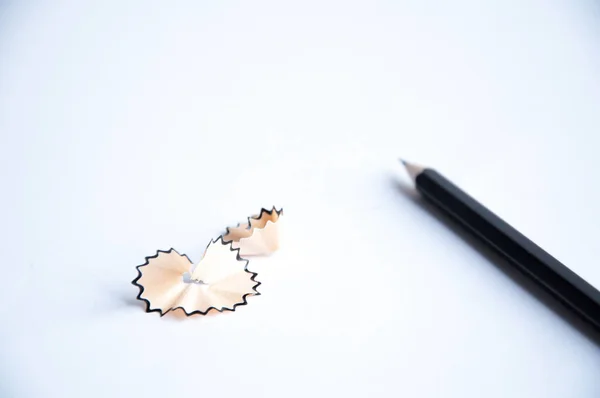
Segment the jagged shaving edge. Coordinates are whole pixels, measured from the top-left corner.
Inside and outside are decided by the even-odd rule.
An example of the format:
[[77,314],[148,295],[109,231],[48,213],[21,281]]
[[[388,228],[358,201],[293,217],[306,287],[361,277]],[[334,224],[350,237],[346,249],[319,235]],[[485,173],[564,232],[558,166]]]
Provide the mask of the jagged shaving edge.
[[236,252],[236,259],[239,261],[245,261],[244,271],[252,275],[250,280],[257,283],[252,287],[253,293],[247,293],[242,296],[242,302],[234,304],[232,308],[225,308],[219,309],[215,307],[210,307],[205,311],[196,310],[189,313],[182,307],[170,308],[163,312],[160,308],[151,309],[151,304],[149,300],[142,297],[144,291],[144,287],[138,283],[142,275],[140,268],[148,265],[150,259],[157,258],[160,253],[170,253],[173,251],[179,255],[184,257],[192,264],[193,264],[189,257],[185,254],[181,254],[173,248],[166,251],[158,249],[156,255],[145,257],[145,263],[137,266],[138,275],[132,282],[133,285],[139,288],[139,293],[136,298],[146,303],[145,313],[158,312],[161,317],[172,311],[180,309],[184,312],[186,316],[198,315],[205,315],[214,309],[219,312],[230,311],[235,311],[236,307],[246,305],[247,305],[247,296],[258,296],[262,294],[257,291],[257,287],[261,285],[260,281],[255,280],[255,278],[258,274],[249,270],[248,267],[249,260],[241,258],[239,254],[240,249],[234,249],[232,246],[232,242],[224,242],[221,235],[216,239],[210,241],[207,247],[218,242],[220,240],[223,245],[229,245],[230,251]]
[[[251,220],[260,220],[263,216],[266,213],[272,216],[274,211],[278,217],[276,221],[268,221],[273,223],[278,221],[279,217],[283,215],[283,208],[277,210],[274,205],[270,211],[262,207],[260,213],[256,216],[251,216],[247,217],[247,222],[248,226],[244,229],[251,230]],[[230,228],[239,228],[242,223],[240,222],[234,227],[227,227],[224,234],[220,236],[224,238],[224,237],[230,234]],[[234,239],[227,241],[223,243],[232,243]],[[253,235],[249,235],[251,236],[244,238],[245,240]],[[266,223],[265,226],[266,228]]]

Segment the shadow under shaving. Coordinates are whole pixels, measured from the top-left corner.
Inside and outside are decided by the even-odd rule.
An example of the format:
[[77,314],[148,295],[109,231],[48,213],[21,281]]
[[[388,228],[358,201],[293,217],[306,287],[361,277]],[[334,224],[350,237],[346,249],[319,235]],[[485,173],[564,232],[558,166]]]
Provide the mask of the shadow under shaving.
[[514,267],[503,257],[477,238],[468,230],[464,226],[452,219],[435,206],[423,199],[413,186],[393,178],[392,183],[394,189],[415,204],[415,206],[429,214],[436,219],[447,228],[453,231],[480,254],[484,258],[499,269],[515,283],[561,318],[585,337],[600,347],[600,332],[597,331],[590,325],[557,300],[526,276]]
[[136,298],[138,291],[131,295],[128,294],[128,292],[122,292],[120,291],[116,293],[118,295],[119,301],[123,304],[128,307],[135,307],[143,309],[145,311],[146,307],[146,303]]
[[[137,294],[140,292],[136,286],[135,292],[128,296],[127,292],[121,292],[121,291],[114,293],[118,298],[119,302],[128,307],[135,307],[150,316],[160,317],[159,312],[147,312],[147,304],[144,300],[137,299]],[[227,311],[219,312],[218,310],[214,309],[209,310],[206,314],[201,314],[197,313],[188,315],[180,308],[172,310],[164,314],[162,318],[180,321],[185,319],[196,318],[211,317],[221,313],[221,316],[233,311]]]
[[[231,311],[224,311],[221,313],[216,309],[212,309],[205,314],[193,314],[187,315],[183,310],[178,308],[179,309],[172,310],[164,314],[163,318],[168,319],[180,321],[186,319],[194,318],[211,317],[220,314],[226,314]],[[136,298],[137,293],[131,297],[124,295],[126,294],[121,294],[119,298],[121,303],[128,307],[135,307],[150,316],[161,317],[157,312],[147,312],[147,303],[142,300]]]

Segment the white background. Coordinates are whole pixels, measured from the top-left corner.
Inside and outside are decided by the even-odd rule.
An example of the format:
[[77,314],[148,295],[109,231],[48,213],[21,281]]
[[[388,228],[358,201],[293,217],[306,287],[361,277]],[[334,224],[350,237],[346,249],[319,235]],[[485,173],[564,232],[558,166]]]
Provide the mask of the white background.
[[[398,156],[432,165],[593,284],[600,287],[600,169],[597,159],[600,142],[600,2],[591,0],[433,1],[253,1],[44,3],[3,2],[0,8],[0,88],[1,178],[0,397],[303,397],[307,396],[384,397],[598,397],[600,393],[600,343],[544,303],[544,296],[500,270],[501,261],[479,252],[410,195],[408,179],[396,160]],[[173,246],[196,261],[210,238],[266,205],[285,208],[288,230],[284,249],[269,258],[250,262],[262,282],[262,294],[234,312],[182,320],[145,313],[130,282],[145,257]]]

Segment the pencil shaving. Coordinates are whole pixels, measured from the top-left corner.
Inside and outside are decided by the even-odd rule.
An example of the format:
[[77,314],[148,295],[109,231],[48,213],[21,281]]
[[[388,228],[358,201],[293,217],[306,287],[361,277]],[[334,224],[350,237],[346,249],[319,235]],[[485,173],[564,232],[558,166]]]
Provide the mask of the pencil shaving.
[[247,269],[248,260],[242,259],[239,255],[239,250],[232,247],[232,243],[225,243],[220,236],[217,240],[210,242],[201,261],[194,265],[186,255],[179,254],[176,250],[160,251],[154,256],[146,258],[146,263],[137,267],[138,276],[132,283],[140,288],[140,292],[137,298],[146,302],[148,312],[158,311],[162,316],[171,311],[180,309],[187,315],[199,314],[206,315],[212,308],[220,312],[227,310],[234,311],[237,306],[247,304],[246,298],[250,295],[259,295],[255,288],[261,284],[253,278],[258,274],[251,272]]
[[241,256],[249,256],[268,255],[279,249],[280,243],[280,237],[282,229],[283,209],[277,210],[274,206],[270,211],[263,208],[259,214],[249,217],[247,222],[238,224],[236,227],[228,227],[223,237],[223,241],[232,243],[233,248],[239,248]]

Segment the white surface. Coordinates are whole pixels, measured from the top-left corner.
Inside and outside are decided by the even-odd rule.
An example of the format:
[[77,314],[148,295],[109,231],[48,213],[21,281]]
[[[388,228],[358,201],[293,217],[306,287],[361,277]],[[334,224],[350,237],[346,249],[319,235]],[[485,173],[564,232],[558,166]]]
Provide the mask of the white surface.
[[[5,397],[129,397],[224,396],[269,397],[339,396],[474,397],[599,397],[600,348],[513,281],[396,187],[394,180],[408,181],[396,161],[397,156],[433,165],[595,285],[600,287],[600,188],[597,155],[600,144],[600,3],[593,1],[510,1],[494,2],[351,2],[345,1],[263,2],[118,2],[31,4],[4,3],[0,9],[0,111],[2,194],[1,238],[4,244],[0,296],[0,396]],[[133,299],[138,292],[130,283],[144,257],[172,246],[196,260],[211,237],[263,206],[284,206],[289,230],[285,249],[266,261],[254,260],[263,294],[234,313],[180,321],[145,313]]]

